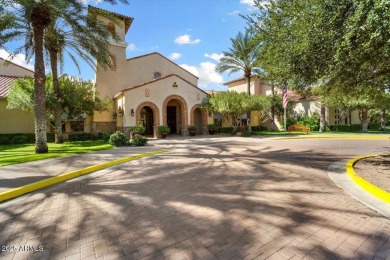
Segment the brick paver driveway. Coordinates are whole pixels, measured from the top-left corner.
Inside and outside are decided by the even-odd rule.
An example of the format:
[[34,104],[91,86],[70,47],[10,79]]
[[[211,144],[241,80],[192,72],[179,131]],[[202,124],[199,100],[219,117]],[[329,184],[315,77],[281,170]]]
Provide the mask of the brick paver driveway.
[[[0,243],[4,251],[8,245],[20,251],[20,245],[28,245],[20,252],[2,252],[0,259],[128,259],[137,258],[154,259],[162,258],[185,259],[302,259],[331,259],[344,258],[383,259],[390,258],[390,221],[356,201],[334,185],[326,173],[328,166],[337,161],[366,153],[390,151],[390,144],[384,141],[322,140],[277,140],[228,137],[192,139],[188,142],[181,140],[170,153],[127,163],[113,169],[42,192],[45,196],[36,196],[11,203],[0,210]],[[158,145],[173,147],[176,141],[157,141]],[[42,252],[25,251],[39,245]]]

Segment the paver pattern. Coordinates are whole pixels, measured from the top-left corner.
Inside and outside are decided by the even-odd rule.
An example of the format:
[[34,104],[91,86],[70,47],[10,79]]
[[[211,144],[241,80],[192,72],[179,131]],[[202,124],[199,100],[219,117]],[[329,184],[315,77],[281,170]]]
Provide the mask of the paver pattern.
[[162,148],[174,148],[172,152],[127,163],[101,174],[97,173],[80,180],[74,180],[57,188],[41,191],[44,196],[34,196],[12,203],[0,209],[0,245],[43,245],[43,252],[22,251],[0,253],[0,259],[303,259],[390,259],[390,220],[369,209],[336,187],[326,174],[327,167],[337,161],[372,152],[385,152],[390,146],[382,141],[324,140],[272,140],[249,138],[228,137],[223,138],[157,141],[153,144]]

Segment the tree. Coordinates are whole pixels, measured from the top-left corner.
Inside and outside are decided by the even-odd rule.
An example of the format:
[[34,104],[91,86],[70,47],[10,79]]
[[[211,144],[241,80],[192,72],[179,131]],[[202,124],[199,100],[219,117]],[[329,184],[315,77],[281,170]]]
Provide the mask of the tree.
[[[236,37],[231,39],[232,46],[227,52],[223,52],[223,56],[220,60],[216,67],[216,71],[221,73],[224,72],[229,71],[229,74],[236,72],[243,72],[245,78],[247,82],[247,94],[251,96],[250,86],[252,74],[256,73],[260,74],[260,69],[254,66],[256,62],[259,58],[259,45],[255,42],[252,34],[246,31],[243,35],[240,31]],[[249,110],[247,114],[249,130],[250,130],[250,122],[251,114]]]
[[[61,100],[56,99],[56,94],[54,90],[53,77],[49,74],[45,82],[46,94],[47,113],[45,117],[46,122],[52,120],[56,111],[59,107],[63,112],[67,119],[73,119],[82,117],[86,114],[91,115],[96,111],[101,112],[107,110],[110,105],[111,101],[109,97],[107,97],[100,99],[95,91],[92,83],[83,81],[76,77],[65,75],[61,76],[58,81],[61,94]],[[27,111],[34,111],[34,104],[33,100],[34,90],[34,82],[32,78],[28,78],[15,80],[12,84],[7,98],[8,104],[7,109],[19,109]]]
[[[15,54],[25,49],[27,56],[31,58],[32,52],[28,53],[27,46],[33,46],[33,54],[35,55],[34,72],[34,103],[35,125],[36,144],[35,153],[48,153],[46,130],[45,77],[43,42],[44,32],[52,21],[54,17],[60,17],[69,22],[82,14],[84,9],[82,3],[77,0],[43,0],[39,1],[33,0],[0,0],[0,47],[6,48],[5,44],[11,41],[24,39],[24,44],[13,53]],[[105,0],[103,1],[115,4],[117,0]],[[121,0],[121,2],[127,3],[127,0]]]
[[[112,35],[105,24],[98,22],[96,18],[98,14],[108,19],[117,23],[116,18],[108,12],[94,8],[89,11],[88,16],[84,16],[76,17],[72,20],[72,24],[68,24],[67,21],[59,17],[54,17],[52,21],[45,32],[44,39],[44,46],[49,58],[53,77],[53,89],[55,94],[55,98],[60,102],[61,96],[58,80],[58,63],[63,64],[63,57],[65,52],[70,56],[76,67],[80,70],[75,54],[80,57],[94,69],[98,63],[104,66],[111,64],[111,57],[108,48],[108,39],[112,37],[116,39],[118,35]],[[54,112],[55,143],[63,143],[62,133],[61,114],[62,114],[61,107],[57,107]],[[95,63],[95,58],[98,62]]]
[[253,104],[250,99],[252,97],[245,93],[238,93],[234,91],[228,91],[226,92],[222,92],[215,94],[209,96],[202,100],[201,107],[211,112],[217,112],[222,114],[224,119],[230,125],[236,130],[241,125],[241,121],[240,117],[246,112],[252,108]]

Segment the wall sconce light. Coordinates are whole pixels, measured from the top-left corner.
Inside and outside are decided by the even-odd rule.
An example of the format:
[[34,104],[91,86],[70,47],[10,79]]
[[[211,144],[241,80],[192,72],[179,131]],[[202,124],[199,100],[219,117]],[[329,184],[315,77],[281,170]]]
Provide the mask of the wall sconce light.
[[113,114],[113,119],[115,120],[117,117],[117,113],[115,111]]
[[118,114],[121,118],[122,117],[124,113],[123,109],[120,107],[119,106]]
[[134,109],[132,108],[130,112],[131,116],[134,116]]
[[178,87],[177,83],[175,81],[172,86],[173,87]]
[[208,113],[209,117],[212,117],[212,113],[210,112]]

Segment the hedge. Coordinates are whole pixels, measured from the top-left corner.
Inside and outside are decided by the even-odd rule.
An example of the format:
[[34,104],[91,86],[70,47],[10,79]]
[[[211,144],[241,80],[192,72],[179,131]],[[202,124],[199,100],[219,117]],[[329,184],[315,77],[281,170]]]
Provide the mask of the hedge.
[[99,137],[91,133],[75,133],[73,134],[69,134],[69,140],[70,142],[74,141],[78,141],[95,140],[99,139],[97,138]]
[[350,125],[329,125],[330,130],[332,131],[349,132],[361,131],[361,124],[352,124]]
[[[19,144],[28,144],[35,143],[35,134],[33,133],[17,133],[13,134],[0,134],[0,145]],[[47,133],[47,141],[50,142],[54,142],[54,133]]]

